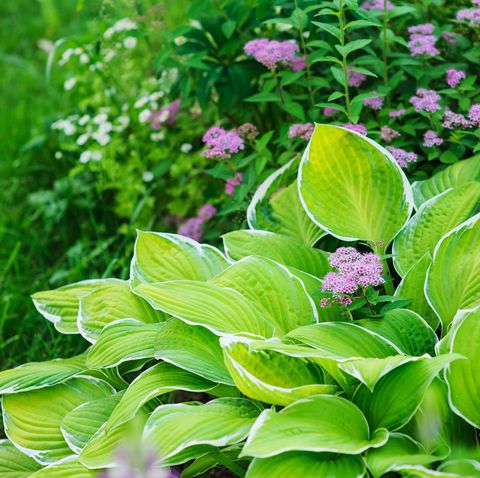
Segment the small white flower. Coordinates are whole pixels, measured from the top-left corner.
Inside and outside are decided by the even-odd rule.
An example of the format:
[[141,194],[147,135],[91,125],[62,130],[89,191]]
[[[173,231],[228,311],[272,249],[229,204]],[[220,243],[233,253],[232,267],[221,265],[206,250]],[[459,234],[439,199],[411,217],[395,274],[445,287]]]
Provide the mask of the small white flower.
[[158,102],[154,101],[150,101],[149,106],[152,110],[157,110],[158,108]]
[[96,150],[91,153],[91,159],[95,161],[98,161],[102,159],[102,152],[98,150]]
[[90,59],[88,55],[84,53],[80,55],[80,59],[79,57],[81,63],[86,64],[90,62]]
[[92,137],[101,145],[104,146],[110,142],[111,138],[108,134],[102,133],[98,131],[94,133],[93,133]]
[[37,45],[39,48],[47,53],[49,53],[53,50],[54,46],[53,42],[51,40],[45,39],[40,39],[39,41],[38,39]]
[[70,77],[72,78],[68,78],[64,83],[64,89],[68,91],[69,90],[73,89],[77,81],[75,77]]
[[153,93],[149,97],[151,101],[156,101],[164,96],[165,93],[162,91],[158,91]]
[[310,37],[310,31],[306,31],[303,33],[303,37],[307,39]]
[[111,39],[115,31],[113,27],[109,27],[104,33],[104,35],[103,35],[105,39]]
[[89,139],[89,135],[85,133],[81,135],[77,138],[76,144],[80,146],[84,145],[88,140]]
[[154,178],[154,174],[150,171],[145,171],[142,176],[142,179],[146,182],[151,182]]
[[104,61],[106,62],[110,62],[116,55],[116,51],[112,49],[107,49],[104,55]]
[[86,124],[90,119],[90,116],[87,114],[85,114],[79,119],[78,124],[82,126]]
[[141,108],[147,104],[148,100],[148,96],[142,96],[134,103],[134,107],[138,109],[139,108]]
[[124,115],[117,117],[117,122],[118,124],[114,127],[115,131],[119,131],[120,132],[127,128],[130,122],[130,118],[128,116]]
[[63,128],[64,135],[71,136],[76,132],[76,126],[71,123],[67,121],[65,121]]
[[195,20],[190,20],[190,22],[189,22],[192,27],[198,29],[202,29],[202,27],[199,21]]
[[282,10],[282,6],[275,6],[274,9],[275,14],[278,15],[280,14]]
[[74,49],[74,53],[77,55],[81,55],[83,52],[83,48],[79,47],[78,47]]
[[129,105],[128,103],[124,103],[121,108],[122,111],[125,112],[129,110]]
[[61,159],[63,157],[63,153],[60,151],[56,151],[54,155],[55,159]]
[[128,18],[124,18],[116,22],[114,26],[113,27],[115,31],[124,31],[133,30],[137,29],[137,24]]
[[88,150],[87,151],[83,151],[80,156],[80,162],[84,164],[89,162],[90,158],[91,160],[92,152]]
[[170,111],[169,110],[165,110],[161,112],[161,114],[157,117],[158,122],[163,123],[167,121],[170,115]]
[[150,109],[146,109],[142,111],[141,111],[138,118],[141,123],[144,123],[148,121],[151,117],[152,112],[151,111]]
[[178,46],[180,46],[186,43],[187,42],[187,38],[184,36],[178,36],[174,39],[174,43]]
[[126,37],[123,42],[124,47],[128,49],[132,49],[136,47],[137,43],[137,38],[130,36],[128,37]]
[[192,144],[188,143],[183,143],[180,147],[181,152],[185,153],[189,153],[192,149]]
[[281,32],[285,32],[290,30],[294,27],[290,24],[286,23],[276,23],[276,29]]
[[152,141],[160,141],[165,139],[165,133],[163,132],[153,132],[155,133],[151,133],[150,137]]
[[99,123],[98,131],[103,134],[104,134],[108,133],[113,130],[113,126],[111,122],[105,122],[100,124]]
[[108,115],[105,113],[99,113],[93,118],[93,122],[96,124],[100,124],[106,122],[108,119]]

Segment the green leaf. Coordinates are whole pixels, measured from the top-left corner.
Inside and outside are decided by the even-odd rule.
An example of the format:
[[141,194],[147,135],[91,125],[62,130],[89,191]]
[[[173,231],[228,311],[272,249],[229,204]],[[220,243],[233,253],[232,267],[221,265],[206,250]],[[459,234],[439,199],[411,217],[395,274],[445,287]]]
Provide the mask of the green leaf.
[[80,478],[94,478],[96,475],[95,471],[89,469],[84,466],[77,460],[74,460],[63,463],[51,465],[30,475],[29,478],[73,478],[71,477]]
[[61,423],[64,417],[72,410],[78,406],[90,400],[111,395],[113,390],[106,382],[91,378],[73,378],[67,382],[43,389],[3,396],[3,416],[6,434],[12,443],[40,463],[47,465],[56,462],[73,454],[63,437],[61,429]]
[[322,395],[301,400],[286,407],[279,412],[270,409],[263,411],[255,423],[244,447],[241,456],[251,456],[259,458],[266,458],[290,451],[302,451],[329,452],[347,454],[359,454],[371,447],[378,447],[385,443],[388,437],[388,433],[384,428],[371,433],[364,415],[354,404],[343,398],[331,395]]
[[155,358],[164,360],[213,382],[229,385],[234,384],[224,363],[223,354],[218,337],[203,327],[189,325],[177,319],[172,319],[162,325],[155,338]]
[[143,440],[153,448],[166,464],[180,464],[199,455],[198,446],[222,447],[240,442],[246,437],[260,411],[251,401],[239,398],[222,398],[210,401],[206,404],[176,404],[159,406],[152,414],[146,423]]
[[246,478],[290,478],[294,477],[311,478],[329,477],[348,478],[358,478],[365,475],[365,467],[360,457],[350,455],[332,455],[323,453],[303,452],[294,452],[284,453],[268,458],[255,458],[249,467]]
[[30,477],[32,473],[41,468],[41,465],[32,458],[22,453],[8,440],[0,440],[0,476],[4,478],[26,478]]
[[303,157],[299,173],[299,188],[304,206],[312,220],[329,233],[343,240],[365,240],[380,247],[386,247],[407,221],[413,207],[410,187],[404,174],[390,153],[376,143],[367,138],[340,127],[324,125],[317,125]]
[[446,191],[425,202],[395,239],[393,246],[393,257],[395,268],[400,275],[404,276],[409,269],[428,252],[432,254],[439,240],[448,232],[478,212],[480,208],[480,183],[471,182]]
[[268,350],[250,350],[249,341],[238,337],[222,337],[221,342],[227,367],[238,389],[247,397],[271,404],[282,405],[287,405],[297,400],[311,395],[335,392],[335,386],[322,384],[322,378],[311,364],[299,359]]
[[341,33],[339,28],[331,24],[327,23],[313,21],[312,24],[316,26],[322,30],[325,31],[336,38],[340,40],[341,36]]
[[244,101],[249,102],[262,102],[260,103],[269,102],[280,102],[280,98],[278,94],[279,93],[267,92],[263,92],[256,94],[249,97],[244,99]]
[[458,310],[476,307],[480,302],[480,215],[479,213],[448,233],[442,238],[435,249],[432,262],[427,274],[425,293],[429,304],[441,320],[445,331]]
[[335,45],[336,49],[342,54],[342,56],[346,57],[352,52],[363,48],[372,42],[372,40],[370,39],[358,39],[360,40],[355,40],[348,43],[346,45],[342,47],[339,45]]

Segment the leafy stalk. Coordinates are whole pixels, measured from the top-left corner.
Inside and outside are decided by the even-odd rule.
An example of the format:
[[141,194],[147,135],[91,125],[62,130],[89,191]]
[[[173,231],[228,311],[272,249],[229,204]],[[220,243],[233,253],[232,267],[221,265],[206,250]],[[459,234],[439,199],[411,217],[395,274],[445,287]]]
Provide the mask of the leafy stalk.
[[[349,90],[348,81],[348,68],[347,59],[346,55],[342,54],[342,64],[344,93],[346,110],[348,120],[351,121],[351,106]],[[338,14],[340,30],[340,44],[342,48],[345,46],[345,41],[344,8],[343,1],[339,1],[339,12]]]

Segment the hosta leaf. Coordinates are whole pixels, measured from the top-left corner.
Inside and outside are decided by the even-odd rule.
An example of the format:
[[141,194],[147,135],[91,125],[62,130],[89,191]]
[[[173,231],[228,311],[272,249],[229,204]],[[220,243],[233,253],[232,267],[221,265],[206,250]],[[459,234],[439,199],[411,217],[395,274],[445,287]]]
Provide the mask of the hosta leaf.
[[446,473],[450,473],[454,476],[465,477],[478,477],[480,474],[480,461],[471,459],[458,459],[456,460],[450,460],[441,464],[439,467],[439,471]]
[[446,379],[449,389],[449,400],[453,410],[475,427],[480,428],[480,384],[479,380],[480,374],[480,307],[475,310],[463,312],[456,317],[454,322],[450,348],[451,352],[460,354],[465,358],[451,363],[446,371]]
[[435,358],[420,358],[416,361],[405,364],[397,368],[381,379],[377,384],[373,393],[364,385],[359,387],[354,397],[354,401],[365,414],[370,424],[374,429],[380,427],[395,431],[408,423],[417,410],[429,385],[438,373],[456,357],[449,355],[443,355]]
[[184,390],[196,392],[201,392],[209,390],[213,388],[215,384],[191,373],[176,367],[166,362],[161,362],[142,373],[133,381],[125,392],[119,403],[113,411],[105,427],[106,432],[127,422],[132,419],[143,405],[153,398],[177,390]]
[[196,458],[190,465],[183,469],[181,478],[192,478],[198,476],[202,476],[202,474],[215,467],[219,464],[219,459],[222,456],[227,458],[233,461],[238,460],[238,457],[241,447],[237,444],[222,449],[220,457],[216,449],[214,449],[210,452]]
[[364,415],[354,404],[343,398],[331,395],[322,395],[301,400],[290,405],[278,412],[269,409],[262,412],[252,429],[241,455],[262,458],[270,457],[289,451],[301,451],[330,452],[348,454],[359,454],[371,447],[377,447],[386,442],[388,434],[384,428],[371,433]]
[[296,176],[298,160],[294,159],[276,171],[261,184],[254,195],[247,211],[247,220],[251,230],[264,230],[279,234],[307,246],[313,246],[324,233],[308,216],[303,208],[299,197]]
[[3,415],[6,433],[11,442],[27,454],[39,462],[46,465],[56,462],[73,454],[72,450],[68,446],[61,432],[61,423],[64,417],[72,410],[83,403],[93,399],[100,398],[110,395],[113,389],[105,382],[91,378],[73,378],[67,382],[47,388],[11,395],[3,395]]
[[306,246],[292,238],[266,231],[254,230],[242,230],[229,233],[223,236],[225,250],[229,257],[235,260],[238,260],[248,256],[261,256],[269,258],[288,267],[297,269],[317,277],[323,277],[330,269],[327,254],[323,251]]
[[77,321],[79,306],[79,298],[109,283],[113,279],[101,279],[97,280],[88,280],[64,286],[54,290],[38,292],[32,295],[33,302],[36,308],[47,320],[51,321],[59,332],[66,334],[70,334],[79,333],[77,326]]
[[453,188],[472,181],[480,181],[480,154],[469,159],[460,161],[448,167],[426,180],[415,182],[412,186],[415,204],[417,208],[423,203],[448,189]]
[[239,390],[248,397],[264,402],[279,405],[287,405],[299,399],[312,395],[335,392],[335,386],[322,384],[322,377],[313,367],[301,359],[295,358],[272,351],[264,350],[256,351],[250,350],[248,342],[232,336],[233,337],[222,337],[221,342],[225,357],[225,363]]
[[92,478],[96,477],[95,471],[89,469],[84,466],[77,460],[74,460],[63,463],[51,465],[30,475],[29,478]]
[[0,476],[4,478],[25,478],[30,477],[32,473],[41,468],[41,465],[28,456],[22,453],[8,440],[0,440]]
[[128,319],[122,319],[109,324],[104,329],[96,342],[89,351],[87,359],[87,363],[90,368],[114,367],[125,361],[154,357],[155,338],[162,324],[148,324],[136,320]]
[[110,416],[113,410],[119,402],[124,392],[120,392],[115,394],[86,402],[80,405],[68,413],[63,419],[61,423],[61,429],[66,442],[75,453],[80,453],[87,443],[97,432]]
[[0,372],[0,394],[7,394],[28,391],[51,386],[63,382],[76,375],[80,374],[86,370],[86,353],[66,359],[56,359],[43,362],[34,362],[25,364],[15,368]]
[[410,186],[403,172],[389,152],[371,140],[344,128],[326,125],[317,125],[303,157],[299,173],[299,190],[305,207],[309,215],[319,226],[332,235],[345,240],[366,240],[380,247],[386,247],[403,226],[410,215],[413,205]]
[[199,445],[222,447],[240,442],[246,437],[260,411],[258,407],[249,400],[238,398],[222,398],[210,401],[206,404],[193,405],[183,404],[163,405],[157,408],[148,419],[145,429],[143,438],[144,442],[149,444],[166,463],[179,464],[198,455],[197,449]]
[[220,272],[228,266],[228,262],[218,250],[211,246],[202,244],[181,235],[162,233],[138,231],[131,268],[131,279],[135,285],[136,281],[151,283],[182,279],[191,280],[206,281]]
[[165,315],[156,310],[151,308],[148,302],[139,297],[132,292],[128,281],[112,280],[109,284],[104,286],[100,289],[94,291],[80,299],[80,307],[78,321],[79,330],[83,337],[93,343],[97,340],[105,326],[117,320],[128,318],[135,319],[147,323],[154,323],[165,320]]
[[365,471],[365,467],[360,457],[351,455],[332,455],[324,453],[302,452],[296,452],[283,453],[269,458],[255,458],[249,467],[246,478],[290,478],[294,477],[311,478],[329,477],[334,478],[360,478],[364,476]]
[[233,385],[233,381],[224,363],[223,354],[218,337],[203,327],[189,325],[177,319],[172,319],[162,325],[155,338],[155,358],[164,360],[213,382]]
[[419,261],[410,268],[399,284],[395,292],[395,297],[412,300],[409,304],[405,306],[408,309],[417,312],[435,331],[439,324],[439,319],[430,306],[427,301],[424,290],[424,285],[426,280],[427,272],[432,260],[430,254],[426,253]]
[[441,320],[445,329],[450,323],[459,309],[468,309],[480,305],[480,214],[477,214],[444,236],[436,247],[431,265],[428,271],[425,292],[429,303]]
[[395,239],[393,246],[393,252],[395,269],[403,277],[410,268],[428,252],[432,255],[435,247],[440,239],[448,232],[478,212],[480,208],[480,183],[471,182],[446,191],[424,203]]

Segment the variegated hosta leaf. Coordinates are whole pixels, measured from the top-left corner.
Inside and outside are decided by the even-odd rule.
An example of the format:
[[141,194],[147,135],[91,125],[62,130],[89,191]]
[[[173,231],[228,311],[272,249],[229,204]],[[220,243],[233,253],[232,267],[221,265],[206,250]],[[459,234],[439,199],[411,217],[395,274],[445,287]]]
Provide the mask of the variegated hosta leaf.
[[3,400],[3,415],[6,433],[9,439],[20,449],[39,462],[46,465],[57,462],[73,454],[63,437],[61,429],[61,422],[70,411],[87,401],[111,395],[113,391],[112,387],[105,382],[97,379],[78,377],[52,387],[11,395],[4,395]]
[[248,256],[262,256],[273,260],[288,267],[297,269],[317,277],[322,278],[330,269],[327,253],[318,249],[306,246],[294,239],[282,235],[260,230],[241,230],[232,232],[223,236],[225,250],[229,257],[235,260],[238,260]]
[[453,329],[450,344],[450,352],[461,354],[464,358],[456,361],[449,365],[445,375],[449,390],[449,401],[454,411],[475,427],[480,428],[480,384],[479,380],[480,374],[480,306],[475,310],[462,312],[457,315],[452,325]]
[[161,362],[150,368],[141,374],[133,381],[125,392],[119,403],[113,411],[106,425],[105,430],[107,433],[114,428],[127,422],[132,419],[143,405],[153,398],[177,390],[184,390],[196,392],[203,392],[214,388],[215,384],[191,373],[176,367],[166,362]]
[[149,324],[131,319],[122,319],[109,324],[104,328],[96,342],[89,351],[87,361],[88,367],[93,369],[105,367],[114,367],[125,361],[154,357],[155,338],[163,324]]
[[43,362],[34,362],[25,364],[18,367],[0,372],[0,395],[28,391],[52,386],[65,381],[74,376],[83,373],[86,369],[86,353],[66,359],[56,359]]
[[325,453],[303,452],[295,451],[281,454],[268,458],[255,458],[252,462],[247,472],[246,478],[291,478],[295,477],[310,478],[330,477],[335,478],[360,478],[364,476],[365,470],[365,466],[362,460],[359,456],[349,455],[332,455]]
[[393,246],[393,257],[395,269],[403,277],[410,268],[428,252],[432,255],[435,247],[440,239],[448,232],[478,212],[480,208],[480,182],[471,182],[446,191],[424,203],[395,239]]
[[438,469],[440,473],[441,472],[446,474],[449,473],[455,477],[478,477],[480,474],[480,461],[471,459],[457,459],[455,460],[449,460],[441,464]]
[[162,461],[171,464],[179,464],[197,456],[199,445],[207,446],[222,447],[240,442],[247,436],[260,411],[258,407],[251,401],[240,398],[220,398],[204,404],[193,405],[185,404],[162,405],[155,410],[149,418],[145,427],[143,441],[153,448]]
[[59,332],[66,334],[70,334],[79,333],[77,325],[78,312],[79,308],[79,298],[90,293],[95,290],[109,284],[113,279],[100,279],[96,280],[88,280],[71,284],[52,290],[38,292],[32,295],[33,302],[36,308],[47,320],[51,321]]
[[131,281],[134,286],[137,282],[152,283],[174,280],[188,280],[205,281],[216,275],[228,266],[228,262],[219,250],[209,245],[204,245],[184,236],[174,234],[138,231],[134,249],[134,255],[131,265]]
[[421,445],[408,436],[400,433],[392,433],[389,438],[388,442],[380,448],[369,450],[366,455],[366,463],[369,470],[374,478],[379,478],[389,472],[399,470],[406,465],[427,465],[439,460],[441,457],[429,454]]
[[423,257],[408,270],[395,291],[395,297],[412,300],[405,308],[417,312],[435,331],[440,322],[439,319],[428,303],[424,291],[424,285],[426,280],[427,272],[432,260],[430,254],[426,253]]
[[456,357],[451,355],[444,355],[432,358],[420,358],[397,368],[381,379],[376,385],[374,392],[369,391],[367,387],[363,385],[358,388],[353,400],[365,414],[370,424],[374,429],[381,427],[393,431],[397,430],[408,423],[415,413],[420,405],[426,390],[437,374]]
[[365,240],[378,247],[386,247],[407,221],[413,208],[411,189],[403,172],[389,152],[373,141],[344,128],[328,125],[317,125],[303,157],[299,173],[299,191],[308,214],[318,225],[332,235],[345,240]]
[[21,452],[8,440],[0,440],[0,476],[6,478],[26,478],[30,477],[32,473],[41,468],[41,465],[32,458]]
[[447,190],[464,184],[473,181],[480,181],[480,154],[469,159],[463,160],[445,168],[444,170],[425,180],[413,183],[412,187],[415,206],[419,208],[421,204]]
[[80,305],[78,321],[79,330],[83,337],[93,343],[97,340],[105,326],[117,320],[126,318],[135,319],[147,323],[156,323],[166,319],[165,315],[157,310],[153,309],[146,301],[132,292],[128,281],[116,280],[112,280],[107,285],[84,296],[80,300]]
[[267,350],[250,350],[248,340],[243,340],[237,337],[222,337],[221,342],[227,367],[239,390],[248,397],[267,403],[279,405],[287,405],[299,399],[312,395],[335,392],[335,386],[322,384],[322,377],[314,367],[303,360]]
[[371,447],[378,447],[385,443],[388,437],[388,432],[384,429],[379,429],[371,433],[365,416],[354,404],[343,398],[331,395],[322,395],[304,399],[294,403],[277,412],[272,409],[265,410],[258,418],[247,440],[241,456],[251,456],[259,458],[266,458],[290,451],[297,451],[330,452],[348,454],[359,454]]
[[430,305],[441,320],[445,331],[458,310],[474,308],[480,304],[480,214],[477,214],[444,236],[435,249],[432,263],[428,271],[425,292]]
[[89,469],[84,466],[77,460],[73,460],[67,462],[48,466],[48,467],[42,469],[29,476],[29,478],[95,478],[98,474],[93,470]]
[[173,319],[162,324],[155,338],[155,358],[164,360],[213,382],[229,385],[234,384],[224,363],[223,354],[218,337],[203,327],[189,325],[179,319]]
[[236,444],[222,449],[220,457],[216,449],[215,449],[195,459],[192,463],[182,470],[182,478],[191,478],[201,476],[209,470],[216,467],[219,463],[219,458],[222,456],[234,461],[238,460],[238,456],[240,452],[241,448],[240,444]]
[[276,171],[261,184],[254,195],[247,211],[247,220],[251,230],[264,230],[279,234],[307,246],[313,246],[324,233],[308,216],[301,203],[298,191],[296,176],[299,161],[294,159]]

